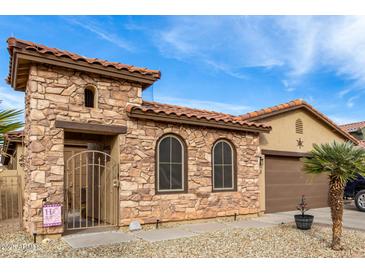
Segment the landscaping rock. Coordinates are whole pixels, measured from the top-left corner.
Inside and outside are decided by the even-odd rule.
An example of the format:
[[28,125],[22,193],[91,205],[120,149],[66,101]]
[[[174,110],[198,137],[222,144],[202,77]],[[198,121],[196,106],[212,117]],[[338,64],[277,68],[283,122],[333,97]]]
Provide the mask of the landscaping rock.
[[343,257],[347,258],[360,257],[365,258],[365,232],[352,230],[344,229],[342,241],[344,249],[340,251],[334,251],[330,248],[332,231],[331,227],[314,224],[310,231],[301,231],[296,229],[294,223],[262,228],[243,228],[237,229],[229,228],[209,233],[202,233],[192,237],[156,242],[151,242],[139,240],[98,247],[73,249],[61,239],[52,240],[52,244],[33,243],[31,236],[20,230],[17,223],[12,228],[9,224],[2,226],[0,222],[0,257],[113,257],[118,258],[125,257],[134,258],[138,257],[149,258],[174,257],[178,258],[193,257],[205,258],[216,257],[227,258],[254,257],[277,258],[298,257],[319,258]]
[[135,220],[131,222],[129,226],[129,230],[133,232],[133,231],[137,231],[142,229],[141,224],[140,225],[139,221]]

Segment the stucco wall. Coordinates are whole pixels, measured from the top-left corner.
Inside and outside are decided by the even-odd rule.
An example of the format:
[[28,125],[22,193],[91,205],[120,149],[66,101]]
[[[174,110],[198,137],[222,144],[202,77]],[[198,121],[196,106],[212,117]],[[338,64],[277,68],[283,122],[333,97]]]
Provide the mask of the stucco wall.
[[[272,126],[272,130],[269,134],[263,133],[260,137],[260,144],[262,149],[299,152],[307,152],[311,150],[314,143],[320,144],[335,140],[343,142],[344,138],[334,131],[334,130],[304,109],[298,109],[257,121],[266,123]],[[295,131],[295,122],[299,117],[303,122],[303,134],[297,134]],[[297,139],[301,138],[304,142],[301,148],[297,146]]]
[[[264,119],[259,120],[256,122],[263,122],[272,126],[272,131],[268,134],[264,133],[260,134],[260,145],[261,149],[296,152],[309,152],[313,147],[314,143],[318,144],[330,142],[335,140],[340,142],[346,140],[331,128],[308,111],[301,109],[290,111]],[[264,161],[259,178],[260,192],[260,200],[261,210],[265,211],[265,163]],[[296,133],[295,127],[295,123],[298,118],[302,120],[303,124],[303,134]],[[302,147],[297,146],[297,140],[300,138],[304,142]]]
[[[122,137],[121,146],[121,182],[120,203],[121,209],[120,220],[122,225],[127,225],[133,219],[139,220],[143,223],[154,223],[158,219],[162,221],[184,220],[222,216],[231,216],[237,214],[259,213],[259,197],[258,180],[259,169],[258,158],[260,154],[258,143],[258,134],[229,131],[187,126],[183,126],[139,120],[128,121],[128,134]],[[157,140],[165,133],[174,133],[180,136],[186,142],[188,162],[188,193],[174,194],[161,194],[155,195],[155,149]],[[237,191],[221,192],[212,192],[211,150],[214,142],[221,138],[229,139],[235,146],[237,153]]]

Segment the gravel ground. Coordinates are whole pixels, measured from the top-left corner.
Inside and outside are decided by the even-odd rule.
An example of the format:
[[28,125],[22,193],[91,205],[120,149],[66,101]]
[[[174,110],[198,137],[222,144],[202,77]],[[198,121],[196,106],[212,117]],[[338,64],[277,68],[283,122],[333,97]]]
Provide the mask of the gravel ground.
[[343,235],[344,250],[336,252],[330,249],[331,231],[330,227],[316,225],[309,231],[299,231],[291,224],[281,225],[269,228],[229,229],[212,233],[208,233],[189,238],[150,243],[140,240],[133,242],[101,247],[78,249],[74,250],[61,240],[53,240],[47,243],[41,243],[33,244],[30,236],[19,230],[16,225],[9,224],[0,226],[0,257],[134,257],[249,257],[365,257],[365,232],[356,231],[345,229]]

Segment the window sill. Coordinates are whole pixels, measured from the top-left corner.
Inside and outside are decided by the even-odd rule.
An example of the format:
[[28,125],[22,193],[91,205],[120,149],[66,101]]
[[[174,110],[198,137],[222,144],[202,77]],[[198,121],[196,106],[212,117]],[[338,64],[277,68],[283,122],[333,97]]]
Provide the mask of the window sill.
[[237,188],[232,188],[234,189],[212,189],[213,194],[214,193],[221,192],[237,192]]
[[176,194],[185,194],[189,192],[186,190],[181,190],[167,191],[159,190],[155,190],[155,195],[161,195]]

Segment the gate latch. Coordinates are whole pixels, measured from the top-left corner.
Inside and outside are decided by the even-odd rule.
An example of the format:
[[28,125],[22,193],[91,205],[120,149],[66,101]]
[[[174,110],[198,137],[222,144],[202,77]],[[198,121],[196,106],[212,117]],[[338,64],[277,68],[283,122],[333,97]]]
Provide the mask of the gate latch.
[[115,179],[113,181],[113,186],[115,187],[119,187],[119,180]]

